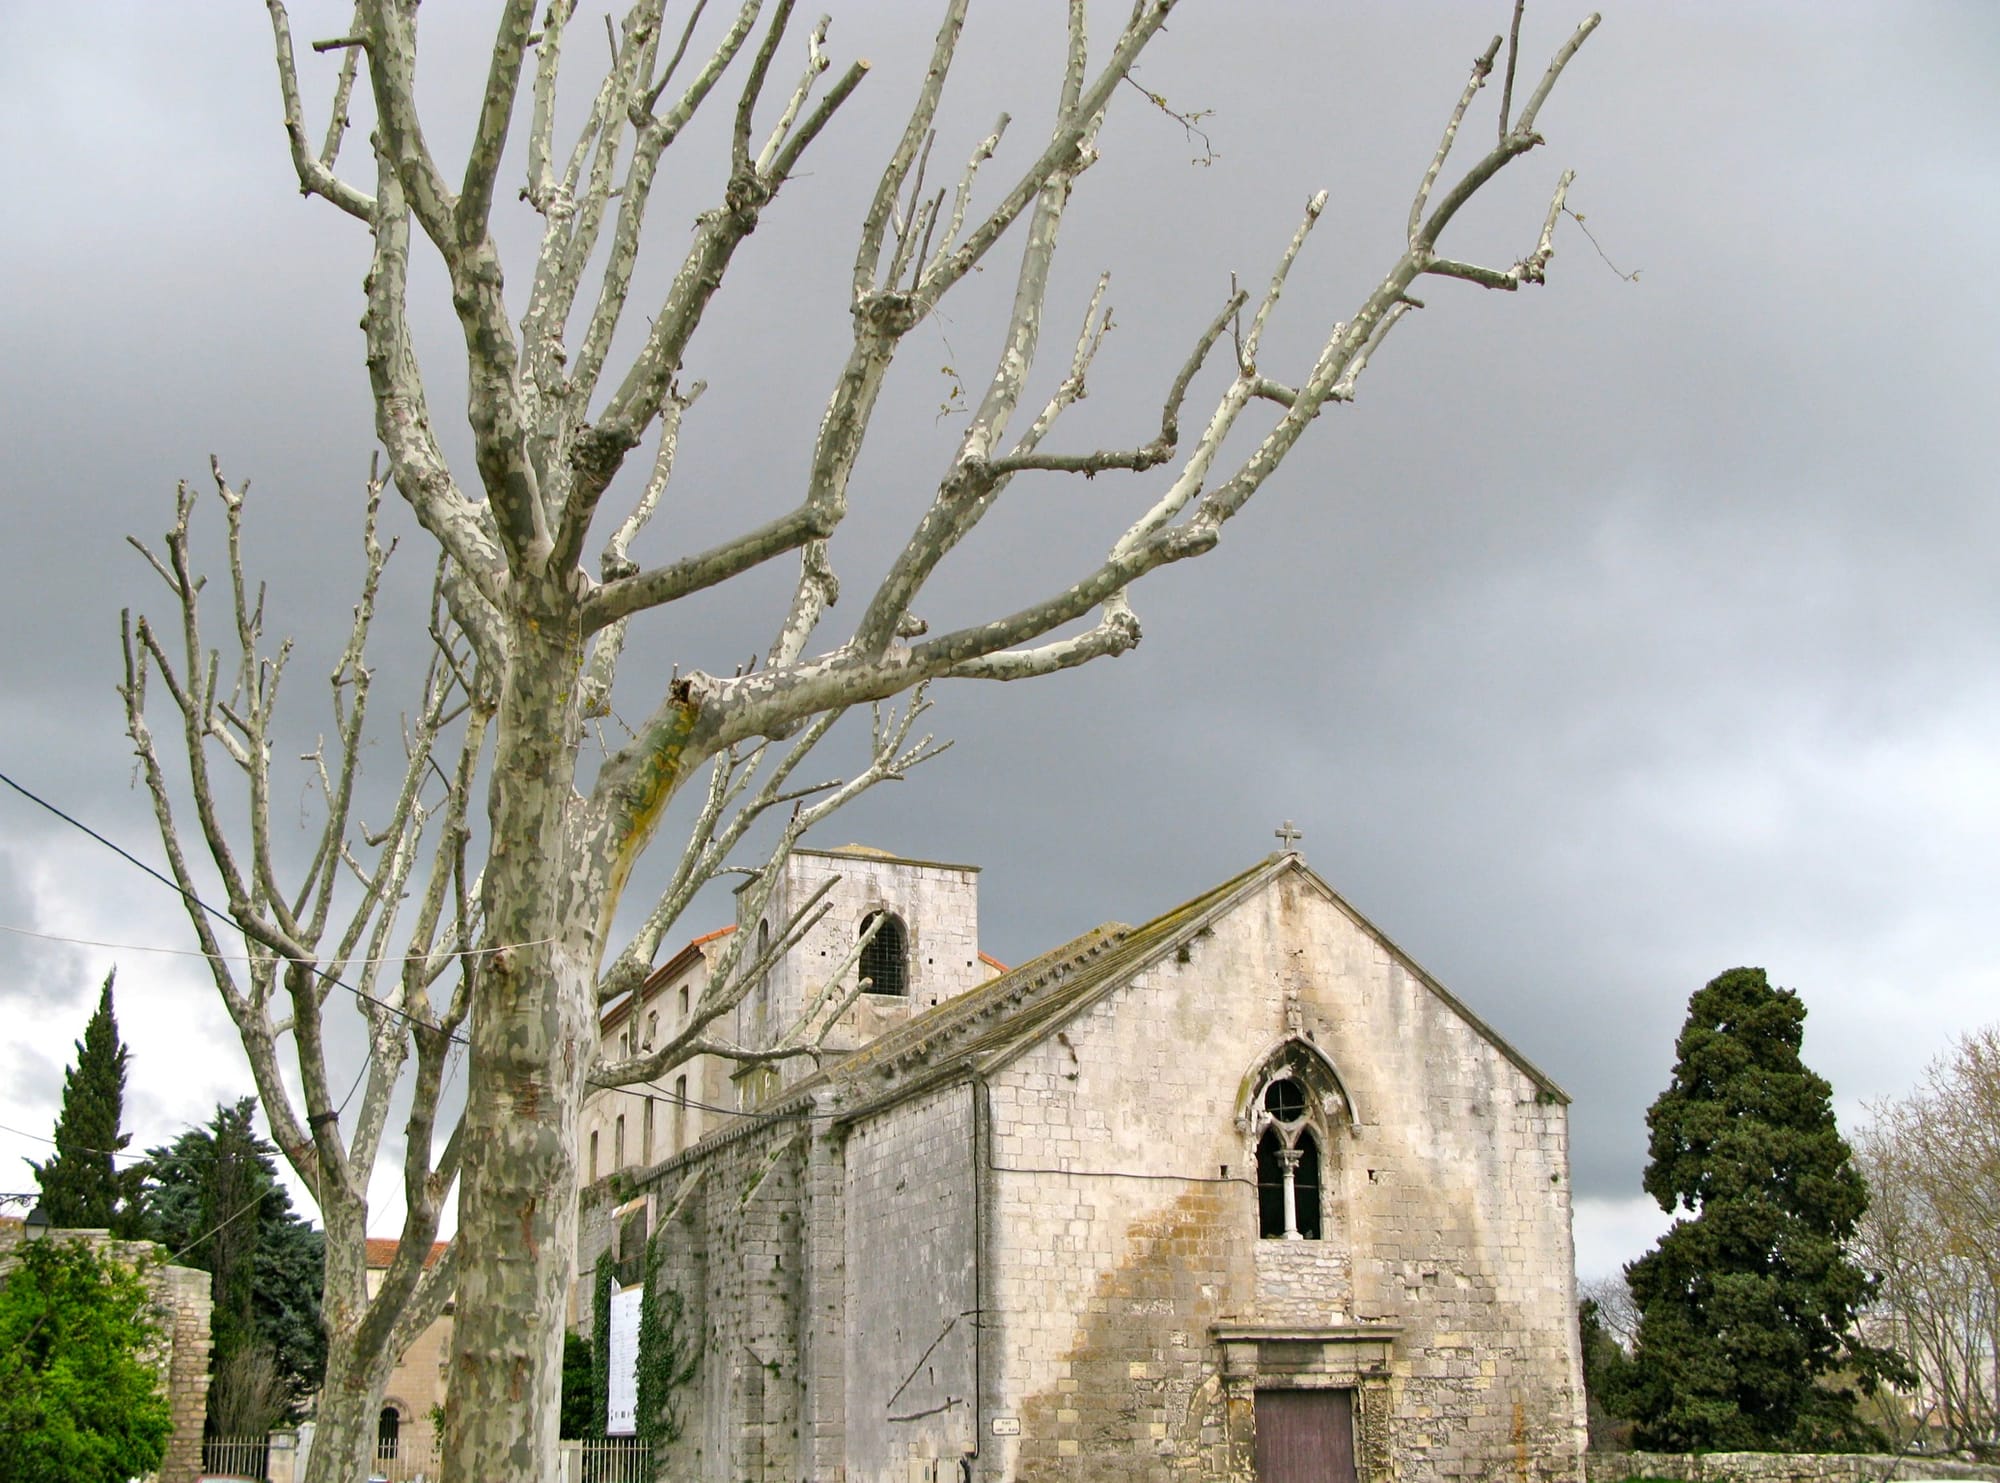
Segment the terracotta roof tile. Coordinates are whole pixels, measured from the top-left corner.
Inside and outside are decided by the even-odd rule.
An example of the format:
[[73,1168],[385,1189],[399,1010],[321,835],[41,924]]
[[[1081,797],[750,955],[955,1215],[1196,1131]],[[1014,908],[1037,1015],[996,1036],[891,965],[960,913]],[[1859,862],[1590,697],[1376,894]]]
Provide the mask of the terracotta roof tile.
[[[366,1267],[372,1270],[384,1270],[391,1264],[400,1243],[395,1238],[366,1238]],[[424,1266],[429,1267],[439,1259],[448,1246],[449,1242],[434,1242],[425,1260]]]

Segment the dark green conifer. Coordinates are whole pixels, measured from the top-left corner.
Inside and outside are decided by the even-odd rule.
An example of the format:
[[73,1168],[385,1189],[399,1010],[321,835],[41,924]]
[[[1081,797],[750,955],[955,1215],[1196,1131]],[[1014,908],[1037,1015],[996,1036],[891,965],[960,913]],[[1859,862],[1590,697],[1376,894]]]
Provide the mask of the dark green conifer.
[[42,1208],[51,1225],[60,1228],[106,1228],[121,1236],[129,1233],[134,1218],[131,1197],[136,1188],[136,1176],[117,1168],[115,1158],[131,1140],[121,1129],[123,1096],[129,1053],[119,1039],[113,1004],[114,969],[105,979],[97,1008],[87,1024],[83,1040],[76,1042],[77,1061],[65,1071],[62,1105],[53,1135],[55,1153],[45,1164],[31,1165],[40,1188]]
[[[320,1316],[325,1238],[297,1215],[278,1176],[274,1148],[254,1131],[255,1100],[245,1098],[219,1106],[207,1127],[188,1128],[170,1145],[149,1150],[143,1201],[145,1235],[165,1247],[178,1263],[211,1273],[213,1365],[216,1378],[208,1393],[212,1428],[230,1434],[261,1431],[293,1414],[321,1380],[326,1342]],[[236,1363],[238,1357],[255,1352],[265,1358],[259,1363]]]
[[1876,1284],[1846,1253],[1868,1196],[1833,1116],[1830,1086],[1799,1059],[1805,1008],[1796,993],[1770,986],[1762,969],[1738,968],[1716,978],[1692,997],[1670,1086],[1649,1110],[1650,1160],[1643,1185],[1665,1211],[1685,1214],[1626,1274],[1641,1317],[1629,1395],[1639,1447],[1669,1450],[1851,1450],[1876,1440],[1856,1415],[1853,1386],[1865,1393],[1906,1373],[1895,1354],[1860,1341],[1854,1327]]

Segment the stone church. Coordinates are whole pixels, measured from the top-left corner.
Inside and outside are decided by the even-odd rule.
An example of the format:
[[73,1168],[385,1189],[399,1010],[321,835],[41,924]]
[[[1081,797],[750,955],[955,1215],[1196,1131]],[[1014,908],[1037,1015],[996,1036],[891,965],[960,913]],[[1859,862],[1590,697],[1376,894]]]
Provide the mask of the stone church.
[[[1584,1424],[1575,1316],[1565,1094],[1287,851],[1138,927],[1109,924],[1005,973],[977,950],[977,870],[850,849],[796,854],[769,906],[772,922],[831,882],[828,912],[742,1005],[735,1030],[754,1046],[788,1027],[879,916],[858,971],[873,982],[839,1024],[822,1065],[741,1073],[698,1062],[671,1089],[601,1094],[588,1111],[598,1181],[585,1193],[579,1271],[607,1250],[636,1281],[647,1236],[660,1236],[645,1300],[676,1346],[658,1476],[680,1480],[1264,1480],[1581,1479]],[[634,1045],[697,994],[715,938],[679,953],[630,1002],[609,1006],[603,1033]]]

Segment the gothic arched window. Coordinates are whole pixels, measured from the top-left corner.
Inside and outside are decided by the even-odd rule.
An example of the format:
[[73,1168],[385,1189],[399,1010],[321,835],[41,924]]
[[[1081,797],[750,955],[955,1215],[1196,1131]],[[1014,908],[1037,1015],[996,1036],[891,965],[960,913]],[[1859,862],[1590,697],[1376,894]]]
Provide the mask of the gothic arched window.
[[1268,1084],[1261,1104],[1266,1120],[1256,1150],[1260,1237],[1317,1240],[1321,1238],[1321,1157],[1319,1144],[1307,1122],[1307,1100],[1299,1083],[1285,1075]]
[[1336,1173],[1337,1148],[1331,1141],[1333,1127],[1352,1114],[1338,1075],[1323,1053],[1308,1042],[1294,1038],[1277,1048],[1245,1084],[1238,1125],[1251,1141],[1257,1184],[1257,1218],[1260,1237],[1268,1239],[1324,1240],[1329,1219],[1338,1224],[1337,1214],[1329,1215],[1328,1195],[1338,1196]]
[[907,932],[901,920],[891,912],[877,911],[865,918],[860,929],[864,933],[879,921],[873,937],[862,950],[859,967],[860,976],[869,981],[869,993],[903,995],[908,992],[907,957]]
[[376,1454],[379,1459],[394,1460],[398,1455],[400,1426],[400,1417],[395,1407],[386,1405],[379,1414]]

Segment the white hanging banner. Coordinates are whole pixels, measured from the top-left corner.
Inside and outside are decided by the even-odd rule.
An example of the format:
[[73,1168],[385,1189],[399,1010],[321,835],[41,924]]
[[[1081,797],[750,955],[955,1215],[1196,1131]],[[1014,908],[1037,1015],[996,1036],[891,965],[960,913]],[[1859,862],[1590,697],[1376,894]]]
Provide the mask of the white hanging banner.
[[639,1332],[644,1292],[643,1283],[620,1291],[614,1290],[609,1299],[608,1342],[608,1397],[606,1433],[611,1436],[631,1436],[636,1434]]

